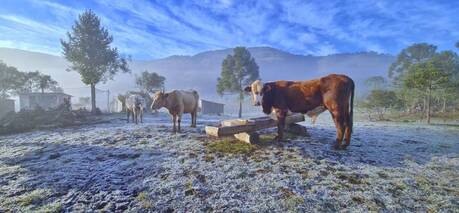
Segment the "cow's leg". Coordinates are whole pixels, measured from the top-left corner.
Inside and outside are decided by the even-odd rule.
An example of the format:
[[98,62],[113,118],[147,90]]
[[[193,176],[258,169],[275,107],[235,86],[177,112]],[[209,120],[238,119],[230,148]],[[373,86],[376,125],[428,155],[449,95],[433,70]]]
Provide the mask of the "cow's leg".
[[345,143],[342,148],[345,148],[350,145],[351,136],[352,132],[352,122],[350,118],[350,114],[348,112],[345,117],[346,118],[344,124],[345,124],[344,128],[345,127],[344,133]]
[[276,114],[278,122],[278,133],[277,138],[276,136],[277,141],[282,141],[283,137],[283,132],[285,127],[285,123],[287,112],[281,111],[277,111]]
[[345,143],[342,148],[344,149],[348,147],[347,146],[351,145],[350,144],[351,136],[351,129],[348,123],[346,123],[345,128],[344,134],[345,142]]
[[197,116],[198,112],[196,107],[196,109],[194,113],[195,113],[194,120],[194,127],[198,126],[197,125]]
[[181,121],[182,115],[180,112],[177,116],[178,128],[178,132],[181,132]]
[[134,116],[135,124],[138,124],[138,110],[134,110]]
[[334,148],[337,149],[341,148],[341,143],[343,139],[344,133],[344,124],[343,113],[341,113],[337,110],[332,110],[331,113],[335,124],[336,130],[336,141],[334,145]]
[[193,124],[193,127],[196,127],[197,125],[197,111],[194,111],[193,115],[194,114]]
[[177,118],[176,114],[174,114],[172,115],[173,127],[173,131],[175,134],[176,130],[176,116]]
[[135,110],[132,110],[131,113],[132,121],[134,124],[135,120]]
[[130,115],[130,111],[128,110],[126,110],[127,114],[127,123],[129,123]]
[[140,122],[143,123],[143,113],[144,115],[143,109],[141,109],[140,114]]
[[191,114],[192,122],[191,127],[196,127],[196,121],[197,113],[196,112],[192,112]]

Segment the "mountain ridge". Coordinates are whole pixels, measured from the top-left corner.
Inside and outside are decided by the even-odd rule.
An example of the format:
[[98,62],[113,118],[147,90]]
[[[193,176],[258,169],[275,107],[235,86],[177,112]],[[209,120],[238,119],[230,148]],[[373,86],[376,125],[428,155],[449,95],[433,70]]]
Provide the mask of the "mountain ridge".
[[[300,55],[270,47],[252,47],[248,48],[260,68],[260,78],[266,81],[279,80],[299,80],[317,78],[332,73],[339,73],[348,75],[356,81],[357,85],[361,85],[365,78],[377,75],[387,76],[387,69],[396,58],[392,55],[373,52],[342,53],[325,56]],[[166,89],[196,89],[205,97],[218,99],[216,92],[216,82],[220,72],[221,62],[227,55],[232,53],[232,48],[227,48],[202,52],[192,55],[174,55],[159,59],[143,60],[131,60],[130,65],[132,73],[128,74],[123,73],[117,74],[112,82],[97,84],[100,89],[109,89],[115,94],[137,89],[134,80],[136,75],[145,70],[166,76]],[[63,89],[86,86],[79,81],[80,77],[77,72],[66,72],[69,64],[63,57],[39,52],[0,47],[0,59],[10,66],[14,66],[23,71],[33,71],[37,70],[50,75],[59,82]]]

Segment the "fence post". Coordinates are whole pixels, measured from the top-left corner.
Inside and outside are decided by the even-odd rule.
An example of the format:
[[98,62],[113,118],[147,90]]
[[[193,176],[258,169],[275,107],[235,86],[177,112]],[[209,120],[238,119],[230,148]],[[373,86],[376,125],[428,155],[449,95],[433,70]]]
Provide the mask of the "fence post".
[[111,90],[107,89],[107,112],[110,113],[110,91]]

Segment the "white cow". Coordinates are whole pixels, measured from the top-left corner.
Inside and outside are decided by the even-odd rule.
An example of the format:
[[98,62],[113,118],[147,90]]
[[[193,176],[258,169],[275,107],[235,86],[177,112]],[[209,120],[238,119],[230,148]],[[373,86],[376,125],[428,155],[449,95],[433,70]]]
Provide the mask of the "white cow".
[[163,107],[167,108],[169,112],[172,116],[173,124],[173,131],[176,132],[176,120],[178,123],[178,131],[180,132],[181,128],[180,124],[183,113],[191,113],[192,122],[191,127],[196,127],[196,123],[197,113],[198,109],[199,97],[198,93],[194,90],[188,91],[178,90],[174,90],[167,93],[163,91],[159,91],[155,93],[153,97],[153,101],[151,107],[152,110],[157,110]]
[[137,125],[140,116],[140,122],[143,123],[143,113],[146,106],[146,102],[144,98],[142,96],[134,94],[130,94],[126,99],[127,122],[129,123],[129,119],[131,114],[132,114],[132,122],[135,122]]

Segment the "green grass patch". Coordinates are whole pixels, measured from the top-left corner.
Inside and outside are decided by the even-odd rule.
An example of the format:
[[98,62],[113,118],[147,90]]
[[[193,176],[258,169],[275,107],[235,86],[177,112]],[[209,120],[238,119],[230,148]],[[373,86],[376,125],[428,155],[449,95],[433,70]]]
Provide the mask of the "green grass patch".
[[391,185],[393,187],[388,188],[388,191],[395,197],[402,195],[402,194],[408,187],[403,182],[399,181],[397,182],[392,182]]
[[152,205],[151,201],[147,192],[141,192],[137,195],[136,199],[139,203],[141,207],[141,208],[146,209],[152,209],[153,205]]
[[288,212],[296,212],[298,206],[304,204],[304,198],[295,193],[289,189],[285,188],[280,188],[281,195],[283,202],[285,208],[286,208]]
[[[260,134],[259,139],[260,142],[262,143],[273,142],[277,142],[276,138],[277,134]],[[284,130],[283,140],[293,140],[299,137],[298,136],[298,135],[285,131]]]
[[50,193],[48,190],[40,189],[38,189],[22,195],[18,197],[17,202],[20,206],[27,206],[33,204],[37,204],[41,202],[49,197]]
[[416,185],[421,189],[427,192],[431,192],[432,188],[432,182],[430,181],[426,177],[420,176],[415,176],[414,178],[416,182]]
[[452,148],[452,145],[451,144],[441,143],[437,145],[440,147],[443,148]]
[[224,138],[217,140],[210,143],[207,146],[208,151],[212,152],[216,152],[230,154],[248,154],[252,152],[256,147],[254,145],[243,142],[241,142],[235,139],[231,138]]
[[358,204],[362,204],[365,203],[365,198],[364,198],[360,196],[353,196],[352,199],[352,201]]
[[191,181],[190,180],[186,182],[185,187],[185,194],[186,196],[195,195],[196,193],[195,188],[194,190],[193,185]]
[[43,206],[39,209],[36,211],[39,213],[54,213],[63,212],[63,208],[62,203],[58,202],[53,202],[55,203],[50,203]]
[[210,154],[206,154],[204,158],[204,159],[206,162],[210,162],[214,161],[215,158],[213,158],[215,157]]
[[343,173],[339,172],[338,174],[337,172],[337,178],[341,180],[346,181],[351,184],[362,184],[366,183],[366,182],[365,178],[361,177],[359,177],[359,175],[352,173]]
[[259,141],[262,143],[270,142],[275,141],[275,138],[276,136],[272,134],[261,134],[259,137]]

